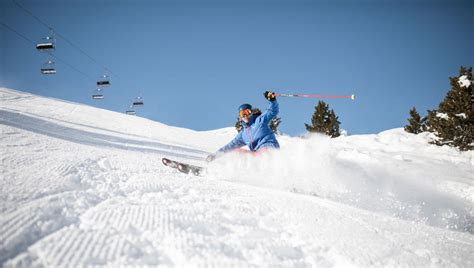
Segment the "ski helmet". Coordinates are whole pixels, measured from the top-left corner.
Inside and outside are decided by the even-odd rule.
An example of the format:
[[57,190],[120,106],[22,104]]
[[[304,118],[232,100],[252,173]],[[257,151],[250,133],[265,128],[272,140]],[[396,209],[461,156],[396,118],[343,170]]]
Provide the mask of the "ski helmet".
[[239,106],[239,112],[243,110],[249,109],[252,110],[252,106],[249,104],[241,104],[243,105]]

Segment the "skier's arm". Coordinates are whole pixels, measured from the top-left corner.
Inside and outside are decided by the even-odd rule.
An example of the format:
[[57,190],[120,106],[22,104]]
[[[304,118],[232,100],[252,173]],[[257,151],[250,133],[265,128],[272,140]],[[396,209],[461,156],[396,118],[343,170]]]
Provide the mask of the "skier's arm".
[[230,151],[234,149],[239,148],[245,145],[245,143],[243,140],[242,135],[242,131],[238,133],[235,138],[226,145],[218,150],[217,153],[218,154],[224,153]]
[[276,99],[272,100],[274,101],[269,101],[270,103],[269,107],[262,115],[263,120],[266,122],[271,122],[269,121],[276,117],[279,112],[279,105]]

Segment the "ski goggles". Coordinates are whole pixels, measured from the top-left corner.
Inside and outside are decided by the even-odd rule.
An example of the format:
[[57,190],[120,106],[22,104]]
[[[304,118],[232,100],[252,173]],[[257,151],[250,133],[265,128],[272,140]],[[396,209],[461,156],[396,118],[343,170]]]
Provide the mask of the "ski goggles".
[[242,109],[244,110],[240,110],[239,113],[240,118],[246,117],[247,115],[247,117],[251,115],[252,114],[252,110],[248,109]]

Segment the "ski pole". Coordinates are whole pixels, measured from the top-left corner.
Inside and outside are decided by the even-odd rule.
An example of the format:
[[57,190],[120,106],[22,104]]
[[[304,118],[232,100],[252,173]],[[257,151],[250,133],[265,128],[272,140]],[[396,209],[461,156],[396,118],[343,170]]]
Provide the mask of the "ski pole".
[[278,97],[292,97],[311,98],[319,98],[323,99],[323,98],[342,99],[350,99],[355,100],[355,96],[354,94],[350,95],[329,95],[311,94],[287,94],[275,93],[275,96]]

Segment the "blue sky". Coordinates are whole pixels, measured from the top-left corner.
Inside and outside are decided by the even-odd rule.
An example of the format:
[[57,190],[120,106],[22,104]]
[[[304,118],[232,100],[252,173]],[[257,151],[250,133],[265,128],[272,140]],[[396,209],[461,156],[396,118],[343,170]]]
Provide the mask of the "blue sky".
[[[135,97],[142,96],[146,104],[137,111],[138,115],[170,125],[200,130],[207,130],[233,126],[236,119],[236,108],[243,103],[250,103],[257,107],[266,108],[267,104],[261,93],[270,89],[280,93],[298,93],[356,95],[358,100],[325,100],[339,117],[342,127],[352,134],[374,133],[406,125],[409,109],[415,105],[423,116],[427,109],[436,109],[450,87],[448,77],[457,75],[460,66],[472,66],[474,62],[472,29],[474,9],[473,1],[450,0],[428,1],[354,1],[153,1],[134,1],[130,0],[108,1],[50,1],[15,0],[92,57],[94,62],[58,37],[55,54],[65,62],[56,61],[57,76],[42,76],[39,70],[47,58],[46,54],[38,52],[32,44],[0,25],[1,52],[0,57],[0,86],[81,103],[124,113]],[[296,136],[305,132],[304,123],[309,123],[318,99],[280,98],[281,132]],[[9,0],[0,0],[0,20],[34,42],[49,34],[48,29]],[[105,90],[105,100],[92,101],[96,81],[105,71],[102,66],[110,69],[112,86]]]

